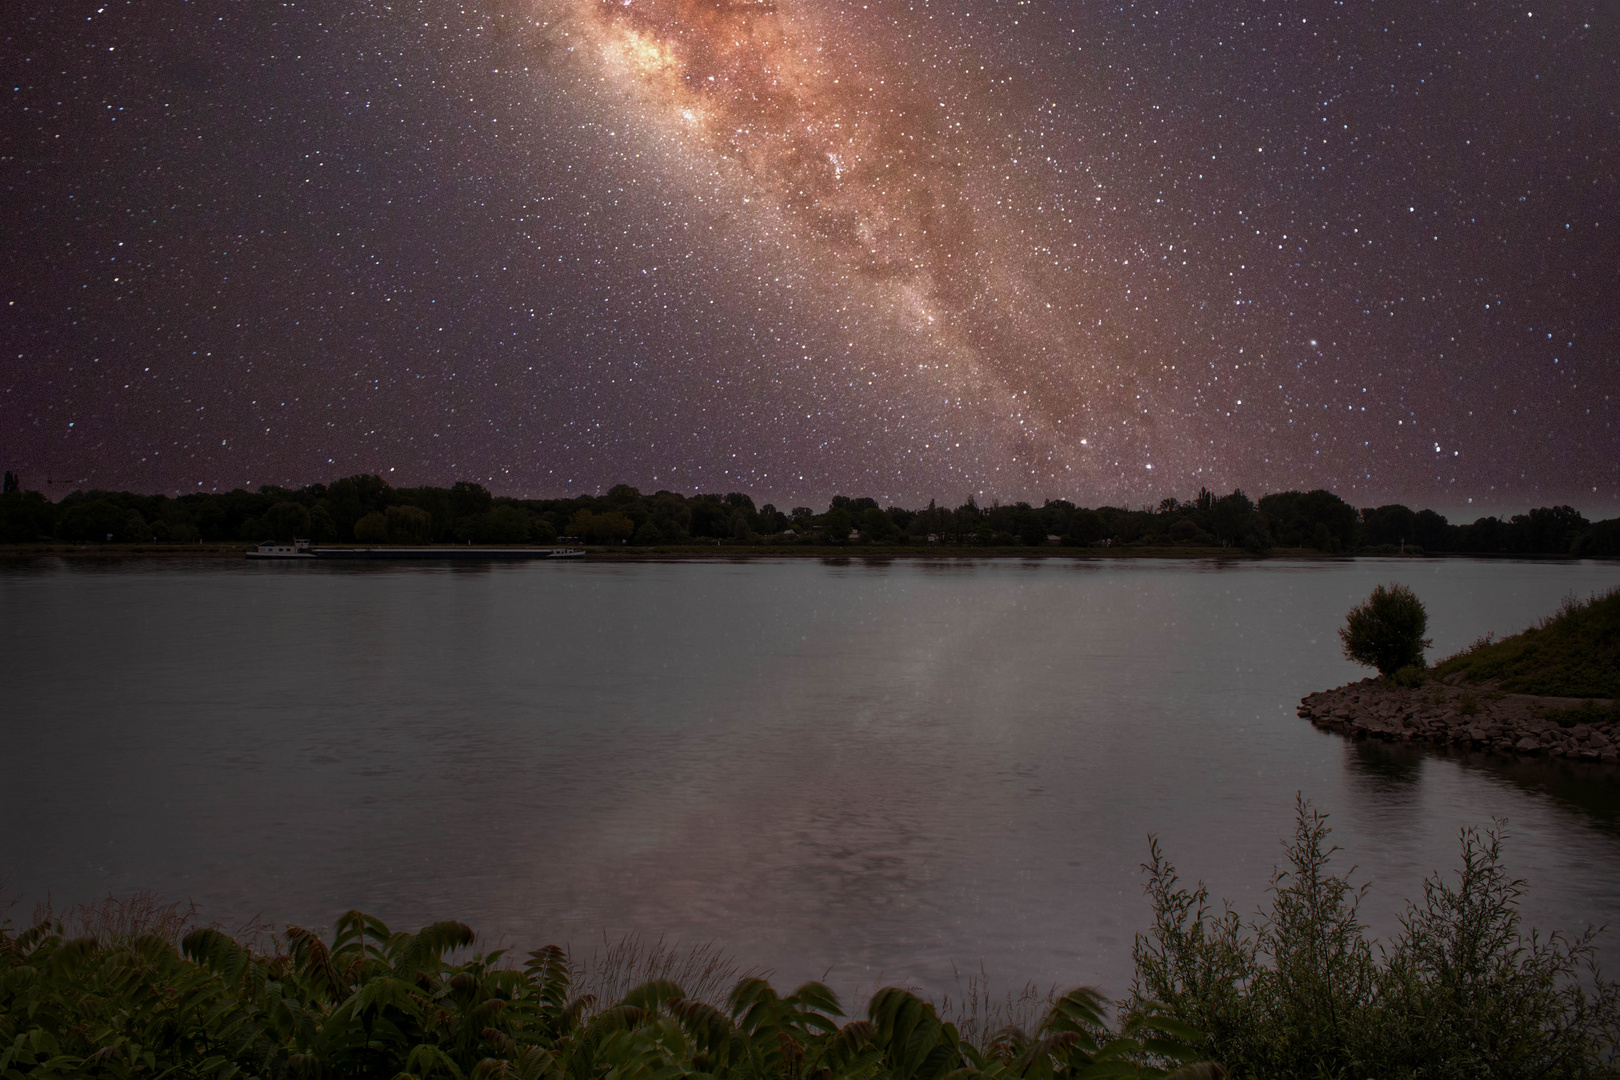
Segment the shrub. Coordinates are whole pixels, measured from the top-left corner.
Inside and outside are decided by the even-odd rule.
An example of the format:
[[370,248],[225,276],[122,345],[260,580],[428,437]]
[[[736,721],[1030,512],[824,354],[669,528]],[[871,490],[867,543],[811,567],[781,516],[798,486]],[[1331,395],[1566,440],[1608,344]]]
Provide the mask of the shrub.
[[1522,934],[1518,905],[1525,883],[1509,877],[1501,861],[1501,830],[1463,830],[1455,884],[1437,876],[1425,882],[1421,899],[1410,903],[1394,940],[1382,945],[1368,938],[1356,910],[1365,888],[1331,871],[1326,818],[1300,799],[1293,842],[1286,848],[1286,868],[1273,873],[1271,906],[1247,922],[1228,907],[1215,916],[1203,884],[1187,890],[1153,841],[1146,890],[1154,906],[1154,927],[1136,938],[1134,1001],[1159,1001],[1170,1015],[1206,1033],[1205,1053],[1244,1078],[1346,1077],[1431,1078],[1610,1076],[1620,1025],[1620,985],[1598,975],[1593,930],[1572,939]]
[[1423,650],[1433,643],[1424,636],[1427,626],[1427,614],[1424,605],[1408,587],[1397,583],[1375,587],[1368,600],[1352,608],[1347,617],[1346,626],[1338,631],[1347,659],[1376,668],[1380,674],[1388,676],[1407,666],[1423,667],[1424,663]]
[[1580,724],[1595,726],[1604,726],[1620,723],[1620,705],[1612,702],[1607,706],[1598,706],[1594,700],[1589,699],[1580,706],[1550,711],[1544,714],[1545,718],[1553,721],[1563,728],[1570,728]]
[[1427,676],[1426,670],[1418,665],[1405,665],[1396,671],[1393,676],[1394,681],[1401,686],[1411,688],[1419,687],[1425,683]]

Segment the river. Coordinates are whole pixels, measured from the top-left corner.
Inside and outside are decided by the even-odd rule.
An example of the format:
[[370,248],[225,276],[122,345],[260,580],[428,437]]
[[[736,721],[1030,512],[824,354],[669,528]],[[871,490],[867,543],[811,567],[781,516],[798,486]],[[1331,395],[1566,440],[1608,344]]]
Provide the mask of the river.
[[1365,675],[1342,657],[1334,633],[1346,610],[1382,581],[1404,581],[1428,604],[1436,659],[1487,632],[1512,633],[1554,610],[1562,598],[1620,585],[1620,564],[1500,561],[778,560],[391,567],[136,560],[13,562],[0,566],[0,657],[4,657],[0,869],[18,923],[46,895],[59,905],[142,889],[185,900],[228,927],[249,919],[324,925],[356,906],[400,927],[459,917],[496,945],[593,947],[635,931],[683,944],[710,942],[784,983],[822,976],[848,992],[896,982],[956,994],[963,971],[984,971],[994,988],[1092,983],[1117,994],[1129,985],[1131,938],[1149,919],[1140,869],[1152,833],[1184,874],[1248,911],[1261,900],[1300,792],[1329,815],[1343,864],[1372,882],[1363,913],[1385,935],[1426,874],[1454,866],[1459,828],[1506,818],[1510,869],[1530,881],[1526,918],[1546,930],[1620,923],[1620,784],[1588,766],[1506,762],[1346,742],[1295,717],[1301,695]]

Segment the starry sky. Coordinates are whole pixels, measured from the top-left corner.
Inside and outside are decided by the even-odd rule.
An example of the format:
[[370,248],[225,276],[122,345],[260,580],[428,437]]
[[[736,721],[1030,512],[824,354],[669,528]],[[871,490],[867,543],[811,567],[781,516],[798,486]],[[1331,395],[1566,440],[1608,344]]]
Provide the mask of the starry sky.
[[400,485],[476,480],[503,494],[553,497],[628,482],[645,490],[744,491],[779,505],[821,504],[834,492],[917,503],[1057,498],[1132,506],[1196,492],[1328,487],[1360,507],[1398,500],[1467,517],[1565,501],[1599,517],[1620,507],[1620,3],[954,0],[485,0],[481,3],[218,0],[65,3],[5,4],[0,419],[4,464],[56,499],[78,486],[170,492],[310,483],[367,470]]

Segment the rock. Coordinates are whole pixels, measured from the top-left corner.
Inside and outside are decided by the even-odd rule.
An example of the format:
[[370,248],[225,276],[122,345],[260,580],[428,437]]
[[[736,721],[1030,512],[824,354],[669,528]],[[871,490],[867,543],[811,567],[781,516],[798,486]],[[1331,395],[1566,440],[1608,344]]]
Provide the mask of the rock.
[[1453,696],[1433,688],[1420,692],[1397,687],[1374,678],[1302,697],[1296,713],[1318,727],[1356,740],[1368,738],[1442,746],[1472,746],[1492,752],[1529,756],[1544,755],[1589,761],[1620,759],[1620,727],[1611,735],[1585,724],[1567,730],[1546,719],[1543,710],[1564,704],[1556,700],[1494,694],[1488,687],[1471,690],[1472,701],[1466,714],[1461,711],[1461,695]]

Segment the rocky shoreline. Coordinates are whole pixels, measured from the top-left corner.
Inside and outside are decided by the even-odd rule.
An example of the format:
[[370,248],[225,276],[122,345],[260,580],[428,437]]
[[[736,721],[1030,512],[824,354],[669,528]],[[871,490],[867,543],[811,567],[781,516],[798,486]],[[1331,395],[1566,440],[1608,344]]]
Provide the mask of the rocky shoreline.
[[[1586,700],[1500,693],[1491,688],[1434,682],[1417,687],[1404,687],[1380,678],[1369,678],[1330,690],[1311,694],[1302,699],[1297,713],[1319,728],[1359,738],[1470,748],[1521,756],[1544,756],[1611,765],[1620,764],[1620,725],[1611,720],[1597,723],[1575,722],[1565,727],[1552,714],[1586,705]],[[1597,706],[1608,707],[1612,702],[1598,701]]]

